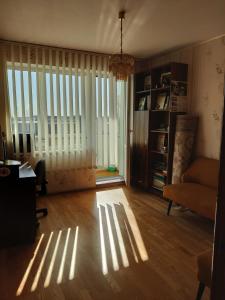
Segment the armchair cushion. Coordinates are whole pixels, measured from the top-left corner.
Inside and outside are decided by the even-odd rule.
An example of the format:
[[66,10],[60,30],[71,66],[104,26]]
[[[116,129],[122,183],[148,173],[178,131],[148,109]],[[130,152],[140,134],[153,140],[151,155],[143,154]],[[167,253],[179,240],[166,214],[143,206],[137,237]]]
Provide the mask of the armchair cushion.
[[180,184],[173,184],[165,186],[163,190],[163,197],[168,199],[172,199],[176,203],[178,203],[214,221],[215,215],[216,200],[217,194],[217,190],[195,183],[182,183]]
[[182,177],[182,182],[192,182],[204,185],[212,188],[217,189],[218,184],[218,180],[219,162],[218,160],[202,157],[197,159],[196,159],[184,173]]

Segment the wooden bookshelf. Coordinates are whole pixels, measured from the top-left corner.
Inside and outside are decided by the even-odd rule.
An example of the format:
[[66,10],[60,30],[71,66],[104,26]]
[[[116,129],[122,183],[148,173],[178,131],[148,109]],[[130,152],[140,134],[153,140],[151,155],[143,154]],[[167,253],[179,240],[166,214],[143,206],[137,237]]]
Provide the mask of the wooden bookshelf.
[[[132,184],[141,186],[154,192],[155,191],[162,193],[163,185],[171,183],[172,175],[172,169],[176,118],[177,114],[182,114],[186,112],[187,106],[187,85],[188,65],[179,63],[172,63],[154,68],[147,72],[135,74],[134,107],[134,141],[131,180]],[[151,77],[150,87],[145,85],[146,80],[146,76]],[[145,107],[141,105],[142,97],[146,97]]]

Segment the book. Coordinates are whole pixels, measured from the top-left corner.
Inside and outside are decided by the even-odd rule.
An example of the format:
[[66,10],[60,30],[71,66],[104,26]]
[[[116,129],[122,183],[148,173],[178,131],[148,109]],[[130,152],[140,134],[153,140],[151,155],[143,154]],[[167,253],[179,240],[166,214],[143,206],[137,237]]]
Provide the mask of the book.
[[165,182],[157,179],[155,178],[153,178],[153,183],[152,181],[153,185],[154,186],[158,188],[163,188],[161,187],[165,186]]

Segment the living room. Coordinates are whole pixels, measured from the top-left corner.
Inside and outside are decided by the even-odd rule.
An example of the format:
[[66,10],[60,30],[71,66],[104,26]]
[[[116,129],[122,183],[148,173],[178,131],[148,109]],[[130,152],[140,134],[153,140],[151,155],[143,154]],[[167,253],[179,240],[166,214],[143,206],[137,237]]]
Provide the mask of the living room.
[[223,119],[225,74],[225,1],[184,1],[180,2],[156,1],[72,1],[38,2],[24,0],[20,2],[11,1],[1,2],[0,23],[0,171],[1,210],[0,287],[1,299],[88,299],[172,299],[223,300],[224,296],[225,261],[223,255],[224,192],[222,182],[224,174],[224,143]]

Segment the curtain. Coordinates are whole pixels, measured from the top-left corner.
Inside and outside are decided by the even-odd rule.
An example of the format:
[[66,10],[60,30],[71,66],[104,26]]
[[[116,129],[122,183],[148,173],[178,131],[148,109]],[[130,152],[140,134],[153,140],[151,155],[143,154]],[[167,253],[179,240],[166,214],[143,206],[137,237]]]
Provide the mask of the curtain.
[[[119,175],[125,175],[126,161],[126,121],[127,99],[127,82],[118,82],[108,69],[109,56],[49,47],[8,42],[3,42],[1,46],[4,54],[3,60],[5,69],[5,87],[8,96],[7,107],[7,132],[8,142],[13,144],[14,157],[35,163],[38,159],[45,159],[48,172],[67,171],[85,169],[104,168],[115,166],[119,171]],[[61,182],[65,173],[61,173]]]

